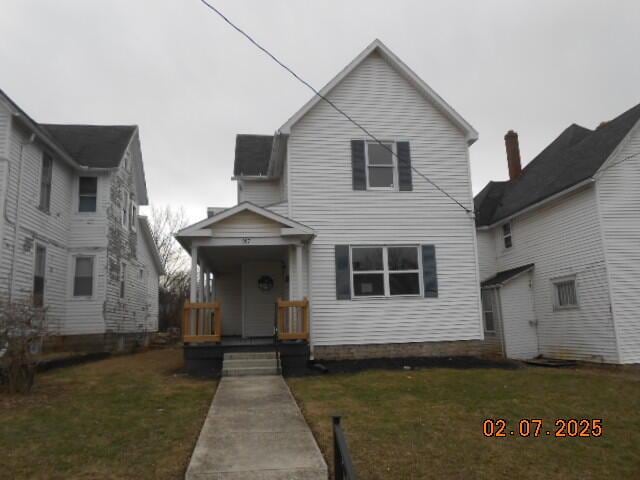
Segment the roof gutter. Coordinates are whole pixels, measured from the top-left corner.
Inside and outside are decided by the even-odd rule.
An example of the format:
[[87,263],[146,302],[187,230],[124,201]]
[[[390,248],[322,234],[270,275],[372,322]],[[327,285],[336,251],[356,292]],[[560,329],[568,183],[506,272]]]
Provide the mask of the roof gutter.
[[550,196],[519,211],[501,219],[489,225],[477,227],[477,231],[482,231],[489,230],[499,225],[507,222],[518,216],[519,216],[536,209],[577,190],[595,183],[596,179],[592,177],[590,177],[568,188]]
[[236,175],[231,177],[231,180],[234,181],[246,180],[255,181],[271,181],[276,180],[276,177],[274,177],[267,175]]

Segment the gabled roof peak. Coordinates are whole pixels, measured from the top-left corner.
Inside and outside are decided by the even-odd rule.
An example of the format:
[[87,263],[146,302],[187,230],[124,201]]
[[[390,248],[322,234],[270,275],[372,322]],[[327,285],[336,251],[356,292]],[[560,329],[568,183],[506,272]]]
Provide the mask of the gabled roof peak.
[[[447,103],[380,40],[376,38],[357,56],[327,84],[320,91],[321,96],[326,96],[348,75],[375,51],[378,51],[385,61],[410,83],[465,135],[468,145],[474,143],[478,138],[478,134],[472,126]],[[277,133],[289,134],[292,127],[314,107],[321,99],[318,95],[314,95],[310,100],[279,128]]]

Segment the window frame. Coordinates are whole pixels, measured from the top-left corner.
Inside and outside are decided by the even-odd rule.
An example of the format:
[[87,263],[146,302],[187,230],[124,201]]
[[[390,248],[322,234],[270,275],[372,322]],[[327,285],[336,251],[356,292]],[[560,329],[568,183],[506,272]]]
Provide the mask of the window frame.
[[129,229],[129,218],[128,220],[129,212],[129,195],[127,191],[123,189],[122,195],[121,216],[121,226],[125,229]]
[[119,285],[119,297],[121,300],[125,299],[126,295],[126,287],[127,281],[126,283],[127,277],[126,279],[127,271],[127,266],[126,262],[122,262],[120,266]]
[[[53,169],[53,157],[44,150],[42,157],[40,175],[40,195],[38,207],[43,213],[50,213],[52,189]],[[45,186],[48,187],[47,190],[46,205],[44,205],[44,199],[43,192]],[[45,182],[45,165],[48,161],[48,168],[46,171],[48,174],[46,178],[49,182]]]
[[[44,307],[45,303],[46,289],[46,280],[47,258],[47,249],[46,245],[40,243],[36,243],[34,250],[34,259],[33,274],[32,278],[33,282],[32,297],[32,302],[34,307],[40,308]],[[35,290],[35,284],[37,276],[38,260],[38,252],[43,250],[42,280],[42,286],[41,303],[37,304],[35,300],[36,299]]]
[[[421,250],[421,245],[413,244],[355,244],[349,246],[349,267],[350,279],[351,299],[354,300],[382,298],[401,298],[405,297],[412,298],[417,298],[424,297],[424,289],[423,268]],[[382,270],[370,270],[354,271],[353,266],[353,250],[359,248],[378,248],[382,249]],[[416,250],[418,269],[390,270],[388,260],[388,248],[413,248]],[[383,274],[383,280],[384,294],[380,295],[356,295],[354,277],[360,274]],[[390,274],[413,273],[418,275],[419,290],[418,293],[402,294],[391,294],[390,287]]]
[[[399,180],[397,160],[397,140],[380,140],[380,143],[385,144],[391,144],[391,149],[393,153],[391,155],[392,164],[390,166],[380,165],[369,165],[369,145],[378,145],[378,142],[369,140],[365,140],[365,163],[366,185],[366,190],[377,191],[399,191]],[[393,173],[393,186],[389,187],[374,187],[370,186],[369,171],[370,167],[377,168],[391,168]]]
[[[71,289],[71,298],[78,300],[89,299],[93,299],[95,295],[96,285],[96,256],[89,254],[84,254],[80,253],[82,254],[73,255],[72,260],[72,266]],[[77,274],[77,265],[78,259],[90,259],[92,267],[91,274],[91,295],[76,295],[75,290]],[[87,277],[81,277],[84,278],[89,278]]]
[[[580,299],[578,289],[577,275],[568,275],[551,279],[552,288],[553,310],[556,311],[574,310],[580,308]],[[559,292],[558,285],[570,282],[573,283],[573,287],[575,300],[575,304],[565,305],[560,305]]]
[[137,222],[137,204],[135,201],[135,196],[132,194],[130,194],[129,199],[129,226],[132,231],[135,232],[137,231],[136,220]]
[[[513,226],[511,221],[503,223],[501,228],[502,230],[502,241],[504,250],[508,250],[513,248]],[[505,227],[508,227],[509,233],[505,232]],[[507,238],[510,244],[507,247]]]
[[[481,306],[482,310],[483,330],[485,334],[494,335],[497,333],[498,310],[497,289],[493,288],[486,288],[481,290]],[[488,329],[486,322],[486,312],[490,311],[492,315],[493,329]],[[491,295],[491,309],[489,310],[486,308],[484,298],[485,300],[485,294]]]
[[[94,175],[78,175],[77,188],[77,192],[76,199],[77,205],[76,212],[82,215],[95,215],[98,211],[99,185],[99,180],[98,176]],[[81,197],[90,197],[92,196],[82,194],[80,188],[81,178],[95,178],[96,182],[95,199],[95,210],[91,211],[84,211],[80,210],[81,201],[80,201]]]

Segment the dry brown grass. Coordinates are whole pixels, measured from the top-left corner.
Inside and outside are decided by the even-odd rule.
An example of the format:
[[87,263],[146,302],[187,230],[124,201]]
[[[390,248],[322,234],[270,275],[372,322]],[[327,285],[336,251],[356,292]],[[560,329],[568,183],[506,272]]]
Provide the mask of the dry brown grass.
[[182,365],[182,351],[176,348],[111,358],[97,362],[48,372],[39,376],[33,394],[26,396],[0,395],[0,449],[2,456],[0,478],[51,478],[150,478],[167,479],[182,478],[215,389],[215,382],[188,378],[178,372]]

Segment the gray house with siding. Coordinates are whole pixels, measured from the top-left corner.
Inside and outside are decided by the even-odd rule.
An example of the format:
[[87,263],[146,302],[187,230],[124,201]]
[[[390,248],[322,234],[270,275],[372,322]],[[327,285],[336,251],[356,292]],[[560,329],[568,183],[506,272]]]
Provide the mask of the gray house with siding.
[[99,350],[111,350],[146,341],[150,332],[157,331],[158,311],[158,277],[163,272],[146,217],[138,216],[138,207],[148,203],[138,127],[134,126],[57,125],[37,123],[4,93],[0,92],[0,232],[0,301],[28,301],[45,309],[53,347]]
[[476,218],[485,336],[499,339],[507,357],[525,359],[539,356],[611,363],[640,363],[640,296],[638,290],[640,278],[640,104],[592,130],[573,123],[522,170],[517,135],[511,130],[505,137],[510,180],[490,183],[475,197]]
[[272,135],[237,135],[234,170],[239,204],[229,209],[210,208],[207,218],[179,232],[177,238],[192,257],[192,303],[195,309],[215,309],[220,325],[209,325],[210,316],[185,315],[186,344],[270,340],[276,326],[280,341],[308,342],[312,356],[319,359],[365,357],[486,353],[500,351],[495,341],[485,342],[481,318],[474,217],[414,173],[413,166],[473,211],[468,148],[478,137],[474,129],[380,41],[376,40],[321,90],[323,94],[368,128],[384,145],[372,141],[325,102],[315,96]]

